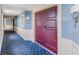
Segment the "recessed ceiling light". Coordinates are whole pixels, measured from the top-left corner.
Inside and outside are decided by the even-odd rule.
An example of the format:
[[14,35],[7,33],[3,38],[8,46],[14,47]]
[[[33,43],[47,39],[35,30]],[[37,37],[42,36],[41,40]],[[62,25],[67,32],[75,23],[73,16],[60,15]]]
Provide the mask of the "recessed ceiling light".
[[16,11],[10,10],[4,10],[4,12],[9,13],[16,13]]

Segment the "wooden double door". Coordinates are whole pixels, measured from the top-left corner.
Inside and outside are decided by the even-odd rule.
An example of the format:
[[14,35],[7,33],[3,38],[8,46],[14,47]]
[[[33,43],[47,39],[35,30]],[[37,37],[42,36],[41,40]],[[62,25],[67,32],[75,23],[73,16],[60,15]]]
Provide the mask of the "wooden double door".
[[53,52],[57,54],[57,22],[56,24],[57,16],[57,6],[53,7],[37,12],[36,11],[35,18],[36,32],[36,41],[44,46]]

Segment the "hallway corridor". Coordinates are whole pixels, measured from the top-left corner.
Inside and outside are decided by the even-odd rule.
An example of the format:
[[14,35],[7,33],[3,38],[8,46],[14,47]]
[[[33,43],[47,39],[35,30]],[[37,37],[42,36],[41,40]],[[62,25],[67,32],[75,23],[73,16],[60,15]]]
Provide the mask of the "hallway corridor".
[[13,4],[11,5],[7,4],[9,5],[4,4],[3,7],[2,11],[3,11],[1,15],[2,15],[1,25],[2,27],[1,26],[1,30],[0,34],[1,32],[0,47],[0,54],[3,55],[53,55],[58,54],[58,46],[57,42],[58,44],[57,36],[58,38],[57,33],[58,33],[57,30],[57,5],[52,5],[54,4],[49,5],[49,4],[44,5],[40,4],[35,5],[34,3],[34,5],[28,4],[29,5],[25,4],[24,5],[22,4]]
[[37,44],[30,41],[26,41],[15,32],[13,31],[5,31],[4,34],[3,42],[1,51],[1,55],[51,55],[53,54],[43,48]]

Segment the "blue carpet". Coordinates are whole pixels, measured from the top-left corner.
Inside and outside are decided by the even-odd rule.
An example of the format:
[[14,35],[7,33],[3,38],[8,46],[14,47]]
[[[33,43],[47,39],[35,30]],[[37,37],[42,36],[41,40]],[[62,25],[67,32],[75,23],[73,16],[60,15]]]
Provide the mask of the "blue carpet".
[[16,32],[12,31],[5,31],[4,34],[3,42],[1,51],[1,55],[54,55],[37,44],[30,41],[26,41],[17,34]]

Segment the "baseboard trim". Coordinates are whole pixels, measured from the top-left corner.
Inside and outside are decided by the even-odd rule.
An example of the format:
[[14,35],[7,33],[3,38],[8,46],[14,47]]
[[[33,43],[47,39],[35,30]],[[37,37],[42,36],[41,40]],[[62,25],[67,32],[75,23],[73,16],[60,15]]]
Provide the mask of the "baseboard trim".
[[[53,54],[56,55],[56,54],[48,49],[42,45],[35,41],[32,41],[32,42],[37,44],[40,45],[40,46],[48,51]],[[19,35],[16,31],[15,32]],[[30,39],[29,41],[31,41]],[[22,36],[21,35],[21,37],[22,37]],[[23,37],[23,39],[24,39],[24,38]]]
[[48,51],[53,54],[56,55],[55,53],[45,47],[44,46],[37,42],[34,42],[39,45],[40,45],[40,46]]

